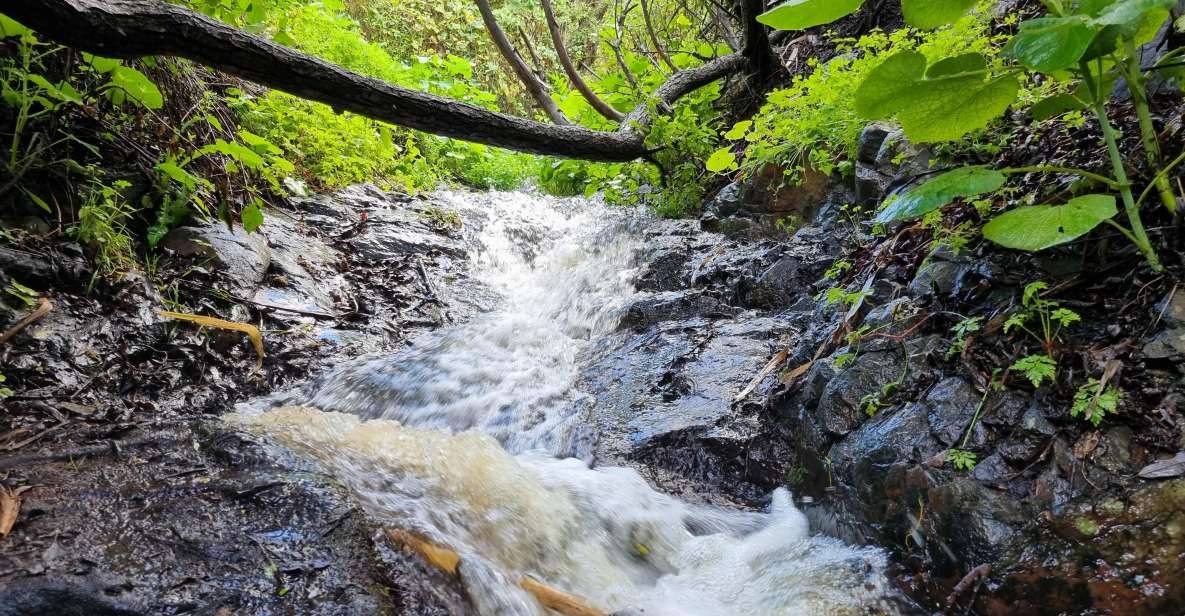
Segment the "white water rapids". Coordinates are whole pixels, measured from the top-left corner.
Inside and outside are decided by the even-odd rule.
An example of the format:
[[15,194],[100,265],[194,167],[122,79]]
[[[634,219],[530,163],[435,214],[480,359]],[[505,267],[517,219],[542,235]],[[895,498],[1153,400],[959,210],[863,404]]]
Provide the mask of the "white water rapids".
[[640,240],[627,214],[581,200],[564,201],[517,193],[444,193],[439,197],[464,213],[475,253],[474,275],[504,298],[495,309],[472,320],[425,334],[396,355],[355,361],[335,369],[281,407],[248,404],[227,420],[263,435],[316,462],[353,492],[370,516],[383,525],[412,531],[462,554],[461,579],[476,610],[483,615],[541,615],[550,613],[516,584],[525,574],[574,594],[606,612],[668,616],[859,614],[883,612],[885,556],[876,549],[847,546],[836,540],[814,535],[784,489],[775,492],[767,514],[689,504],[653,490],[634,469],[589,465],[580,459],[556,457],[573,453],[588,457],[588,394],[578,391],[580,356],[592,341],[615,328],[618,314],[635,292],[631,282]]

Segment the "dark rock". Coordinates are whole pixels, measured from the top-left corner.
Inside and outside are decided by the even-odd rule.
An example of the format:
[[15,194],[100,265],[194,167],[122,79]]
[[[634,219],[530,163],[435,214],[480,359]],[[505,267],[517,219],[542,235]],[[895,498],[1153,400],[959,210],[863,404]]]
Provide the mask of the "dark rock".
[[1022,416],[1019,424],[998,451],[1005,458],[1011,462],[1021,464],[1029,462],[1045,449],[1057,430],[1044,416],[1042,412],[1035,405],[1031,405]]
[[223,224],[216,221],[199,226],[181,227],[173,230],[164,240],[163,246],[181,256],[208,259],[227,272],[229,282],[239,288],[250,290],[258,286],[271,263],[271,254],[263,235],[256,233],[249,234],[237,225],[232,232]]
[[861,403],[865,396],[879,392],[887,384],[902,378],[903,370],[901,352],[896,349],[863,352],[852,362],[827,383],[814,410],[807,412],[829,433],[836,436],[844,436],[868,416]]
[[748,293],[745,304],[748,306],[775,309],[784,306],[808,289],[811,281],[804,279],[803,272],[805,268],[802,259],[795,255],[788,255],[783,257],[761,273]]
[[743,187],[738,182],[734,182],[727,185],[719,191],[705,207],[705,212],[714,215],[717,219],[730,217],[738,213],[741,209],[743,202]]
[[856,160],[860,162],[872,165],[876,164],[878,154],[893,128],[887,125],[879,123],[869,123],[862,131],[858,141]]
[[921,405],[909,403],[899,408],[883,409],[832,448],[828,456],[837,468],[852,467],[852,480],[856,485],[881,479],[875,469],[883,470],[892,465],[918,462],[934,455],[944,448],[931,437],[927,409]]
[[[951,377],[938,382],[929,392],[923,402],[928,409],[928,417],[933,435],[944,445],[954,446],[961,442],[980,402],[981,398],[967,381],[960,377]],[[976,424],[977,431],[981,433],[978,441],[982,442],[982,432]]]
[[1002,482],[1008,480],[1014,473],[1012,468],[999,453],[993,453],[977,463],[970,476],[979,481],[990,483]]
[[923,523],[927,528],[927,536],[945,544],[951,553],[939,552],[939,561],[945,560],[944,556],[953,556],[957,562],[976,563],[994,563],[1009,540],[1018,535],[1018,529],[1029,520],[1022,506],[1007,494],[990,489],[972,479],[956,479],[952,482],[929,489],[928,515]]
[[1123,426],[1107,430],[1101,438],[1091,458],[1092,462],[1110,473],[1126,476],[1135,470],[1132,464],[1132,446],[1133,434],[1130,428]]
[[737,311],[701,291],[681,290],[653,293],[634,301],[626,310],[621,319],[621,326],[636,329],[642,329],[663,321],[682,320],[698,317],[720,318],[733,316]]

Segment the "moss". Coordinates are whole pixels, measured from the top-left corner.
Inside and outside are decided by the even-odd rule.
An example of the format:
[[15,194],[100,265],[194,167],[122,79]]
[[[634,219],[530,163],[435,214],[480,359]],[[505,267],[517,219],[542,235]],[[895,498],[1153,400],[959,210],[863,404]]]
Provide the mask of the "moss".
[[1075,519],[1075,527],[1081,534],[1092,537],[1098,534],[1100,530],[1099,524],[1087,516],[1080,516]]

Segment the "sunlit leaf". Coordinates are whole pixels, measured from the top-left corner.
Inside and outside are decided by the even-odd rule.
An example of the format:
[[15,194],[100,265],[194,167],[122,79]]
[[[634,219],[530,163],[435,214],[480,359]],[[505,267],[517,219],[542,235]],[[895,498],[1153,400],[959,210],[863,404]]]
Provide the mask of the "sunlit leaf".
[[849,15],[859,9],[864,0],[790,0],[758,16],[756,21],[779,30],[800,30],[830,23]]
[[983,227],[983,234],[985,238],[1005,247],[1028,251],[1037,251],[1068,242],[1080,237],[1117,214],[1115,197],[1107,195],[1094,194],[1079,197],[1059,206],[1042,205],[1021,207],[1000,215]]
[[883,223],[916,218],[950,203],[955,199],[961,197],[970,197],[995,191],[1003,185],[1006,179],[1002,173],[991,168],[975,166],[961,168],[941,174],[912,190],[891,200],[877,215],[874,222]]
[[924,29],[932,29],[955,22],[965,14],[976,4],[978,0],[902,0],[902,12],[907,23],[911,26]]

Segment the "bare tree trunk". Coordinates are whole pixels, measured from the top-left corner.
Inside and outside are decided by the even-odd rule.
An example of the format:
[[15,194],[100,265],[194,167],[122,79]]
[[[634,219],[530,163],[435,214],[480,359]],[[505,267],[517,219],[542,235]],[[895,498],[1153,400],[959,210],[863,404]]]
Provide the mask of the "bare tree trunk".
[[647,0],[639,0],[641,6],[645,27],[659,57],[670,68],[673,73],[679,70],[674,63],[659,39],[653,25],[648,6]]
[[[597,131],[575,126],[559,126],[525,119],[443,97],[411,90],[349,72],[329,63],[243,31],[180,6],[154,0],[4,0],[3,13],[58,43],[107,57],[130,58],[155,55],[181,57],[238,77],[373,119],[443,136],[531,153],[610,162],[634,161],[647,153],[640,129],[650,122],[647,104],[633,110],[618,131]],[[748,70],[749,59],[740,54],[727,55],[694,69],[682,71],[654,92],[653,98],[668,104],[693,91],[726,76]]]
[[625,116],[609,105],[596,94],[587,84],[581,76],[572,62],[562,38],[562,33],[554,14],[550,0],[541,0],[548,26],[557,55],[564,70],[574,86],[597,112],[608,119],[619,123]]
[[733,28],[731,20],[727,12],[718,5],[713,3],[711,10],[713,19],[719,30],[722,37],[731,50],[736,52],[741,50],[741,41]]
[[498,24],[490,6],[488,0],[475,0],[477,4],[485,25],[495,45],[513,70],[528,92],[544,112],[555,124],[566,125],[570,123],[550,96],[541,80],[534,74],[514,48],[512,43]]
[[742,52],[749,59],[753,73],[753,79],[758,83],[764,83],[775,73],[779,65],[771,47],[766,26],[758,22],[756,18],[764,11],[764,0],[737,0],[739,13],[744,30],[744,44]]

